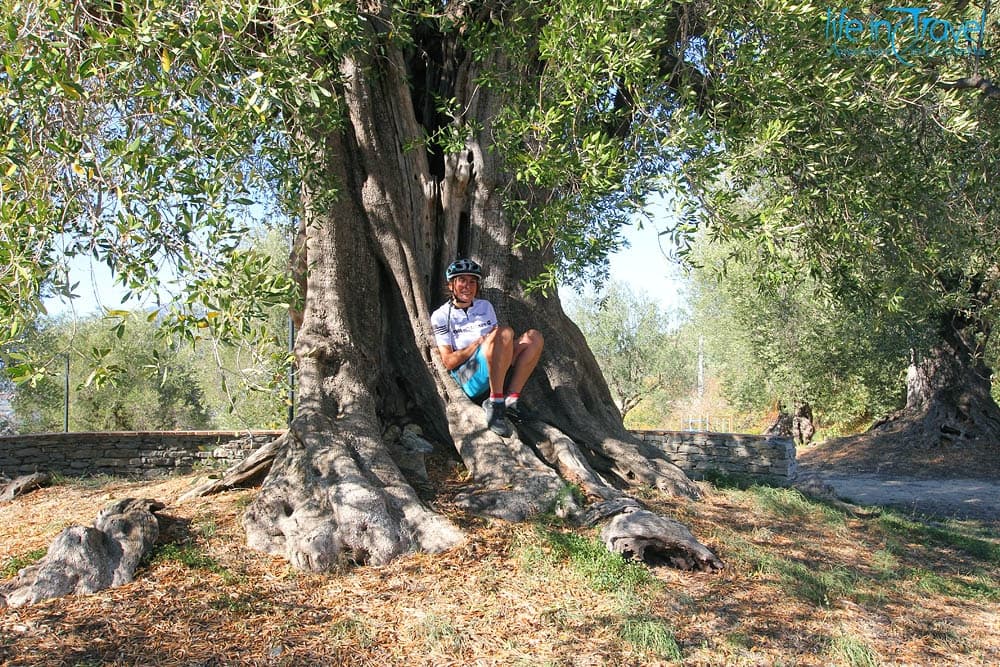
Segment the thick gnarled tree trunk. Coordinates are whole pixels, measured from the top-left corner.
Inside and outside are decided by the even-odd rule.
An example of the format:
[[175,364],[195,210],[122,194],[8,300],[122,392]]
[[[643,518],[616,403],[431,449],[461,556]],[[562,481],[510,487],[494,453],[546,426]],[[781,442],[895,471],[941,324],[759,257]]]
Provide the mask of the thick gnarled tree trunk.
[[924,354],[912,353],[906,379],[906,405],[901,409],[873,425],[873,435],[904,438],[914,446],[932,447],[944,444],[979,442],[993,444],[1000,442],[1000,409],[991,396],[991,371],[982,357],[982,342],[978,340],[982,323],[953,313],[945,317],[938,343]]
[[[696,497],[699,489],[659,451],[627,434],[597,365],[577,327],[564,314],[557,297],[523,292],[521,282],[541,272],[545,253],[517,247],[503,197],[515,194],[530,202],[534,193],[521,191],[492,145],[502,92],[477,83],[483,68],[505,71],[512,66],[497,49],[490,62],[475,61],[445,35],[433,35],[437,48],[415,46],[410,54],[388,41],[371,58],[341,62],[344,128],[321,137],[314,151],[328,170],[321,177],[339,192],[335,200],[308,192],[309,211],[299,244],[306,296],[295,346],[299,376],[297,417],[284,439],[245,468],[256,470],[273,455],[273,466],[244,520],[250,546],[286,557],[299,568],[326,571],[345,561],[380,564],[410,550],[440,551],[462,542],[462,533],[450,522],[424,505],[392,459],[381,437],[393,427],[417,423],[428,440],[453,444],[473,480],[457,502],[469,512],[516,521],[554,509],[571,483],[579,486],[591,504],[586,515],[570,499],[561,511],[594,522],[641,509],[627,494],[631,485],[648,485],[675,494]],[[474,258],[487,269],[482,293],[494,303],[502,320],[521,330],[532,327],[543,330],[547,349],[524,394],[539,417],[505,440],[487,430],[481,407],[470,402],[447,375],[434,348],[429,312],[444,299],[443,268],[459,255]],[[622,521],[607,539],[608,547],[701,569],[721,568],[721,562],[678,522]],[[411,78],[432,82],[422,96],[453,100],[464,115],[453,121],[470,134],[463,150],[442,156],[421,147],[443,120],[410,91]],[[628,535],[628,526],[639,526],[659,534]],[[238,470],[213,488],[226,485],[240,475]],[[371,23],[373,41],[378,41],[378,22]]]

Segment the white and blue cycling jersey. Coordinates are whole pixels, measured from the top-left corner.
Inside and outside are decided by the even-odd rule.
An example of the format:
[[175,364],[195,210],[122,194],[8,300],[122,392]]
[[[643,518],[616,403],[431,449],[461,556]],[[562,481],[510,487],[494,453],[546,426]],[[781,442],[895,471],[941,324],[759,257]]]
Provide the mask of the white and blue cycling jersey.
[[432,313],[431,320],[435,341],[438,346],[450,345],[453,350],[460,350],[467,347],[498,325],[496,313],[491,303],[483,299],[474,299],[472,305],[465,309],[456,307],[450,300]]

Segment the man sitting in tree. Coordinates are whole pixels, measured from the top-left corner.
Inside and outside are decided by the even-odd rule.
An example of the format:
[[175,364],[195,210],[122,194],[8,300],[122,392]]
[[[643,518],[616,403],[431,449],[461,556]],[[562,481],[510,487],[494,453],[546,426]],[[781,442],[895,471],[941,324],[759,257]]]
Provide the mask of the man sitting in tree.
[[438,350],[445,366],[467,395],[476,402],[483,400],[488,428],[502,437],[510,436],[511,428],[506,419],[508,413],[515,422],[526,418],[525,409],[519,405],[520,392],[538,362],[544,343],[543,334],[532,328],[515,341],[514,330],[508,326],[500,326],[493,305],[485,299],[477,299],[482,270],[478,263],[468,259],[458,259],[445,270],[451,298],[430,316]]

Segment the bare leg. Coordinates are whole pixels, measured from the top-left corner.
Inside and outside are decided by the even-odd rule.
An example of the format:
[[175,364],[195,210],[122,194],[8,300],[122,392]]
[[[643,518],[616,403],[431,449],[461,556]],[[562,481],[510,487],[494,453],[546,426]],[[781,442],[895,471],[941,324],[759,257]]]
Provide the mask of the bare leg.
[[511,365],[514,356],[513,329],[509,327],[498,327],[488,335],[483,343],[485,356],[489,367],[489,380],[491,395],[504,394],[504,382],[507,372]]
[[[524,333],[514,345],[512,354],[513,364],[513,371],[507,387],[507,393],[519,393],[537,364],[544,346],[544,337],[539,331],[532,329]],[[493,384],[492,366],[491,368],[491,391]]]

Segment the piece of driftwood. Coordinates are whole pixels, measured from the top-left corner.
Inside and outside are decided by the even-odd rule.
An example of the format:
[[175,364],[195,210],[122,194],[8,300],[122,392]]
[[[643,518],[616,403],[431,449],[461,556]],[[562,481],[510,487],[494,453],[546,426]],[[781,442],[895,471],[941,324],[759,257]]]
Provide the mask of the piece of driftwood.
[[587,526],[594,526],[601,521],[626,512],[634,512],[643,508],[638,501],[629,497],[622,497],[616,499],[595,503],[588,507],[586,511],[583,515],[581,523]]
[[191,499],[210,495],[248,484],[255,480],[261,479],[270,469],[276,455],[284,447],[289,435],[287,433],[263,445],[250,454],[247,458],[229,468],[217,479],[210,479],[186,492],[177,501],[184,502]]
[[99,512],[92,527],[76,526],[66,528],[51,544],[45,557],[36,563],[21,570],[16,577],[0,586],[0,606],[18,607],[51,598],[74,594],[86,594],[131,582],[142,558],[151,551],[159,535],[159,522],[154,512],[164,508],[163,503],[150,499],[129,499],[114,502]]
[[51,481],[51,476],[45,472],[38,472],[27,475],[22,475],[10,481],[0,484],[0,503],[4,503],[9,502],[20,495],[48,485]]
[[722,569],[723,563],[708,549],[697,541],[686,526],[677,521],[642,509],[617,514],[602,530],[601,539],[610,551],[621,554],[626,559],[640,560],[651,565],[669,565],[678,569],[714,571]]

